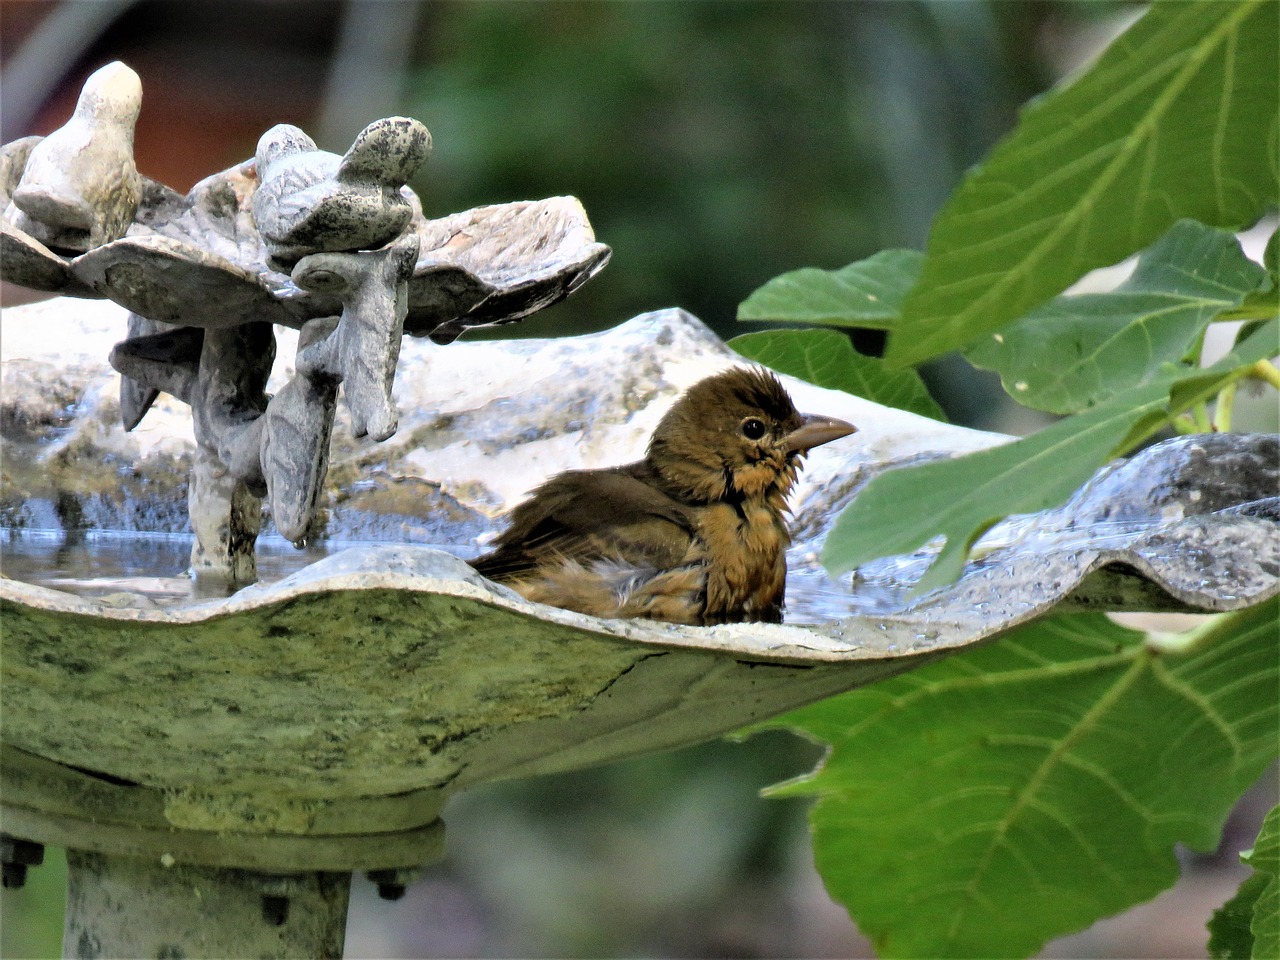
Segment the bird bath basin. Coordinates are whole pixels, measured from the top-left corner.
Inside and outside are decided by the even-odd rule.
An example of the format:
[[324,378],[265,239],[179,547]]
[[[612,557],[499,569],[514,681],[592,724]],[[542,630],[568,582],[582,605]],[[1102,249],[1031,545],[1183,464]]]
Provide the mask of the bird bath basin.
[[[325,544],[300,553],[280,540],[264,539],[259,583],[228,595],[196,597],[181,574],[187,543],[180,529],[143,530],[147,514],[125,511],[133,531],[63,530],[55,550],[48,535],[23,532],[24,517],[101,517],[102,477],[59,470],[0,497],[10,522],[4,554],[7,576],[0,584],[3,605],[4,811],[7,832],[89,853],[72,864],[101,872],[122,861],[305,876],[412,868],[440,855],[440,808],[450,793],[493,780],[561,771],[714,737],[802,704],[885,677],[1004,631],[1051,608],[1225,610],[1258,602],[1277,591],[1276,437],[1216,436],[1170,441],[1104,473],[1063,508],[994,527],[958,585],[910,604],[903,601],[926,556],[893,558],[864,568],[857,581],[828,579],[813,556],[834,515],[871,473],[890,464],[986,447],[1004,438],[943,425],[789,380],[798,405],[858,422],[862,432],[814,453],[800,477],[786,623],[694,628],[643,621],[605,621],[531,603],[475,574],[463,561],[500,525],[501,512],[550,472],[633,459],[658,416],[688,383],[738,361],[697,319],[675,310],[648,314],[601,334],[560,340],[453,344],[445,366],[436,348],[407,343],[396,401],[407,414],[399,436],[375,447],[336,435],[327,521],[336,532],[398,529],[406,544]],[[22,458],[44,463],[73,448],[86,464],[129,462],[139,476],[194,455],[181,407],[160,400],[151,434],[125,435],[116,422],[115,376],[97,356],[125,321],[120,308],[64,300],[8,311],[4,348],[8,383],[41,380],[40,364],[57,364],[81,402],[48,436],[37,422],[52,400],[5,391],[10,421],[28,425],[27,444],[15,446],[8,477],[35,477]],[[45,359],[21,331],[41,329],[52,313],[74,334],[74,355]],[[85,578],[66,562],[113,556],[118,568]],[[331,903],[328,887],[295,887],[297,902]],[[378,483],[360,485],[376,455]]]

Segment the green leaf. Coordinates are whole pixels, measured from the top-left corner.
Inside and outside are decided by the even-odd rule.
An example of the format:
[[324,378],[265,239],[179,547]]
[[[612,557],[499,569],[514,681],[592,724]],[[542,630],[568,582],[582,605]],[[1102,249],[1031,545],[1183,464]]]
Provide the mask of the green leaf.
[[1233,234],[1184,219],[1142,255],[1132,276],[1112,292],[1060,297],[1030,313],[1000,333],[992,334],[966,353],[966,358],[979,367],[998,371],[1006,390],[1023,405],[1055,413],[1072,413],[1089,408],[1123,390],[1158,376],[1164,364],[1181,361],[1196,345],[1208,325],[1220,312],[1236,307],[1266,279],[1265,270],[1245,256]]
[[1280,140],[1280,108],[1276,83],[1280,4],[1270,0],[1158,2],[1075,81],[1026,106],[1017,127],[962,184],[935,221],[919,282],[904,303],[902,320],[890,337],[887,358],[894,366],[921,362],[996,330],[1062,290],[1090,269],[1114,263],[1151,243],[1181,217],[1189,217],[1214,226],[1237,227],[1253,222],[1277,196],[1277,145]]
[[1260,894],[1268,885],[1269,881],[1266,875],[1255,872],[1242,882],[1236,894],[1221,907],[1215,911],[1207,925],[1210,932],[1208,951],[1212,960],[1252,960],[1254,939],[1250,927],[1254,913],[1254,907]]
[[791,375],[823,387],[840,390],[879,403],[942,421],[947,419],[929,393],[915,370],[887,370],[882,361],[861,354],[854,350],[847,336],[835,331],[813,330],[777,330],[743,335],[728,341],[728,345],[744,356],[777,371]]
[[839,516],[824,545],[821,559],[830,572],[837,575],[874,558],[912,551],[940,534],[946,538],[940,553],[915,589],[920,592],[950,583],[959,576],[972,543],[1003,516],[1045,510],[1064,501],[1104,463],[1154,433],[1170,416],[1170,395],[1175,412],[1214,395],[1256,361],[1273,355],[1280,340],[1280,321],[1273,317],[1210,368],[1166,364],[1153,382],[1132,387],[1085,412],[1064,419],[1024,439],[957,458],[890,470],[875,476]]
[[1134,388],[1087,412],[1058,422],[1025,439],[956,458],[886,471],[874,477],[838,518],[822,549],[822,563],[836,575],[877,557],[910,552],[941,533],[947,540],[916,589],[923,591],[952,582],[959,576],[971,544],[1004,515],[1035,512],[1060,504],[1111,457],[1139,419],[1164,411],[1170,389],[1164,383]]
[[843,904],[883,957],[1007,957],[1031,955],[1045,942],[1150,898],[1177,881],[1175,842],[1212,850],[1232,804],[1276,756],[1280,674],[1275,645],[1275,601],[1217,619],[1183,650],[1158,649],[1099,614],[1064,617],[1028,625],[991,644],[787,715],[768,725],[794,727],[832,745],[817,773],[774,790],[778,795],[815,794],[819,798],[811,814],[817,865],[832,896]]
[[1214,913],[1208,924],[1210,935],[1208,945],[1210,956],[1216,960],[1247,960],[1280,957],[1280,807],[1274,807],[1265,818],[1254,848],[1241,854],[1241,859],[1254,867],[1254,872],[1242,882],[1236,894]]
[[769,281],[755,291],[738,308],[738,320],[744,321],[793,322],[837,326],[885,329],[892,327],[900,314],[903,298],[916,281],[923,255],[916,250],[888,249],[838,270],[805,268],[783,274]]
[[1256,870],[1255,876],[1267,877],[1267,883],[1261,890],[1255,903],[1251,925],[1251,932],[1253,936],[1253,957],[1258,958],[1280,957],[1280,806],[1272,810],[1265,819],[1253,850],[1242,858]]
[[1267,273],[1268,282],[1264,286],[1250,294],[1243,302],[1238,310],[1223,319],[1243,319],[1251,321],[1276,315],[1280,310],[1280,251],[1280,230],[1272,233],[1264,252],[1263,263]]

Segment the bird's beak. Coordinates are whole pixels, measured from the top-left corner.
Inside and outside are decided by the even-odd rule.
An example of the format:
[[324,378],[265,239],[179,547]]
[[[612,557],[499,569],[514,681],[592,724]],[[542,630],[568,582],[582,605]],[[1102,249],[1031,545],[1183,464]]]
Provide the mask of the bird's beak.
[[813,448],[855,433],[858,428],[847,422],[836,418],[814,415],[802,415],[802,425],[783,438],[783,449],[787,452],[807,452]]

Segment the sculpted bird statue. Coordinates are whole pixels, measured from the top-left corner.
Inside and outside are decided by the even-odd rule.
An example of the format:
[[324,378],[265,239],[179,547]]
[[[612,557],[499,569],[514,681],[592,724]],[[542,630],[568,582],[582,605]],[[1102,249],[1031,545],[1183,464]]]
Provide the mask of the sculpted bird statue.
[[736,368],[694,384],[655,427],[644,460],[611,468],[565,472],[548,480],[513,511],[511,522],[491,552],[471,562],[476,571],[519,592],[529,599],[601,617],[641,617],[694,625],[752,621],[781,622],[785,591],[788,496],[806,451],[850,434],[857,428],[839,419],[800,414],[777,377],[764,369]]
[[261,135],[255,155],[259,185],[252,198],[253,218],[266,247],[271,265],[288,272],[302,257],[319,252],[336,252],[380,248],[402,234],[410,225],[413,210],[400,189],[428,159],[431,151],[431,135],[425,126],[412,118],[394,117],[374,121],[361,132],[343,157],[319,149],[313,140],[298,127],[280,123]]
[[64,125],[31,146],[20,181],[11,196],[12,207],[6,214],[16,226],[43,243],[72,254],[94,249],[123,237],[137,213],[142,194],[142,179],[137,170],[133,156],[135,128],[141,108],[141,82],[136,72],[117,60],[95,71],[86,79],[72,116]]

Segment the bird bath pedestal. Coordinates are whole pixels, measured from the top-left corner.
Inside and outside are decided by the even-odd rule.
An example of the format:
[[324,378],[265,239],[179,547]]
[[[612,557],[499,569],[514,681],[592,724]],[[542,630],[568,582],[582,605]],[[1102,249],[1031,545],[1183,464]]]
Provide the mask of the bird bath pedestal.
[[[0,793],[6,885],[19,883],[46,843],[67,847],[70,876],[64,948],[69,956],[339,956],[351,874],[363,870],[392,898],[442,851],[441,807],[451,793],[495,780],[558,772],[704,740],[957,651],[1054,609],[1238,609],[1277,593],[1280,543],[1275,535],[1276,438],[1217,436],[1173,440],[1105,470],[1062,508],[993,527],[957,585],[919,599],[908,596],[930,553],[869,563],[854,581],[829,579],[813,559],[835,516],[873,472],[924,457],[955,455],[1005,442],[783,378],[798,406],[854,422],[860,434],[814,452],[794,496],[798,523],[789,557],[787,622],[700,628],[593,618],[527,602],[426,541],[468,556],[522,493],[553,472],[630,461],[681,389],[740,360],[693,317],[675,309],[642,316],[603,334],[561,340],[450,344],[466,327],[514,321],[563,297],[601,269],[608,256],[573,198],[500,205],[429,220],[404,182],[426,159],[430,141],[422,124],[399,117],[374,122],[342,156],[321,151],[300,129],[280,126],[265,133],[254,159],[204,180],[184,197],[137,174],[131,160],[140,86],[119,63],[91,77],[75,116],[60,132],[0,147],[0,208],[6,279],[63,297],[5,313],[3,409],[7,451],[0,501],[11,548],[30,529],[56,527],[67,540],[107,529],[145,535],[195,532],[190,564],[203,584],[252,582],[264,502],[276,533],[298,544],[327,537],[421,542],[345,549],[286,576],[208,598],[161,605],[138,589],[92,589],[87,597],[16,579],[0,578],[2,738]],[[294,348],[292,363],[272,364],[280,346]]]

